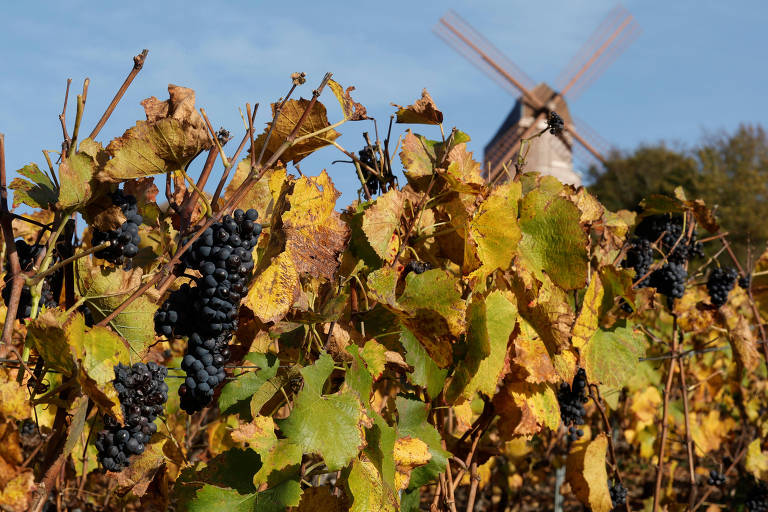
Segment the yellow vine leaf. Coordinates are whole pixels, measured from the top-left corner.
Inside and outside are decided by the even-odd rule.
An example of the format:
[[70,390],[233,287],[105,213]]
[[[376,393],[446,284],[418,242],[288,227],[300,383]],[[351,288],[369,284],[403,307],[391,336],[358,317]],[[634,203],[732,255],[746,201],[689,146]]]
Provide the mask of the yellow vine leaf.
[[590,441],[585,440],[574,444],[568,456],[566,463],[566,480],[570,485],[578,499],[584,504],[589,506],[595,512],[610,512],[612,505],[607,481],[608,477],[606,469],[606,455],[608,443],[605,433],[600,433],[594,440]]
[[31,407],[27,400],[28,396],[26,388],[18,384],[14,376],[10,370],[0,369],[0,417],[4,417],[10,419],[23,420],[30,417]]
[[238,443],[247,443],[247,445],[259,454],[265,453],[272,449],[277,443],[277,438],[275,432],[275,425],[272,417],[261,416],[257,416],[251,422],[241,424],[230,433],[233,440]]
[[275,322],[283,318],[298,297],[300,290],[299,276],[289,253],[286,251],[277,256],[265,270],[254,279],[247,297],[247,305],[262,322]]
[[745,462],[745,469],[753,475],[759,480],[763,480],[768,478],[768,453],[761,451],[760,442],[761,441],[758,437],[749,444]]
[[29,510],[31,504],[29,500],[34,495],[30,492],[35,488],[34,477],[32,471],[28,471],[20,474],[7,483],[0,493],[0,502],[9,510],[13,512],[25,512]]
[[398,252],[400,245],[400,240],[398,234],[401,219],[404,209],[404,194],[396,189],[392,189],[379,197],[372,206],[367,209],[363,217],[362,228],[371,246],[379,257],[386,262],[390,262]]
[[579,349],[586,345],[597,329],[598,325],[598,315],[604,291],[598,275],[594,273],[586,291],[582,304],[582,308],[577,318],[573,328],[572,344]]
[[507,440],[517,436],[528,436],[540,432],[543,426],[555,431],[560,423],[560,412],[557,399],[551,386],[544,384],[536,384],[513,381],[508,378],[499,392],[495,395],[493,402],[500,417],[498,425],[501,438]]
[[395,441],[394,448],[394,460],[396,468],[395,481],[395,488],[399,490],[407,489],[410,478],[411,471],[415,468],[426,464],[431,458],[428,446],[425,442],[417,438],[406,436]]

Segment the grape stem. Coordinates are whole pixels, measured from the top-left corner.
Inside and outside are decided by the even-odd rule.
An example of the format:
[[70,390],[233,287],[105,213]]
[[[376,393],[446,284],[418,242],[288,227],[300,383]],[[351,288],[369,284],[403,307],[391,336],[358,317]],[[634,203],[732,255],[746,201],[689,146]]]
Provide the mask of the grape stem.
[[108,241],[101,244],[78,253],[55,264],[46,270],[26,279],[26,283],[30,286],[35,284],[69,264],[81,258],[110,247],[111,243]]

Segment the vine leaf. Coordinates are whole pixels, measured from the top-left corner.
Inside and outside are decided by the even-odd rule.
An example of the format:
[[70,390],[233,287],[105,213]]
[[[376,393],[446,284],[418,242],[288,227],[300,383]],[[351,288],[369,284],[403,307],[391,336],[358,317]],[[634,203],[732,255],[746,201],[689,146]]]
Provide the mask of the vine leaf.
[[473,159],[473,153],[466,150],[466,143],[460,143],[452,147],[448,154],[448,165],[444,177],[454,191],[461,193],[465,193],[476,194],[483,190],[485,183],[481,173],[482,169],[481,165]]
[[262,455],[270,451],[278,442],[275,432],[275,425],[272,417],[258,416],[248,423],[241,424],[231,432],[231,436],[234,441],[240,443],[245,443],[252,449]]
[[[76,282],[80,295],[86,298],[86,303],[90,309],[96,322],[104,318],[125,301],[132,291],[141,285],[142,271],[139,267],[128,271],[113,267],[100,267],[93,264],[90,258],[80,258],[75,265]],[[140,357],[155,340],[154,324],[153,319],[157,306],[147,295],[142,295],[130,304],[109,323],[111,327],[130,344],[132,351]]]
[[517,219],[517,207],[521,194],[521,186],[519,182],[514,182],[501,185],[493,190],[489,196],[479,207],[469,226],[469,238],[474,242],[479,260],[483,265],[481,275],[487,275],[498,268],[503,269],[509,268],[516,251],[522,235]]
[[409,124],[422,124],[437,125],[441,124],[443,120],[443,116],[442,111],[438,110],[432,98],[429,94],[426,89],[423,89],[421,97],[411,105],[404,107],[393,103],[392,105],[398,108],[396,114],[397,118],[395,122]]
[[416,385],[425,388],[430,397],[435,398],[443,388],[448,371],[447,369],[441,369],[432,359],[427,351],[419,342],[412,332],[403,326],[401,326],[402,333],[400,337],[400,341],[405,349],[405,361],[414,368],[413,372],[409,375],[409,379]]
[[170,99],[161,103],[155,96],[142,101],[147,120],[138,122],[121,136],[110,142],[106,149],[112,157],[98,174],[98,178],[107,181],[116,182],[184,169],[199,153],[210,148],[211,144],[203,119],[195,108],[195,95],[194,90],[174,85],[168,85]]
[[565,290],[582,288],[586,282],[588,257],[587,253],[588,239],[579,222],[581,214],[577,206],[567,199],[538,187],[526,194],[521,201],[520,214],[520,227],[522,231],[522,238],[519,245],[519,253],[521,258],[533,272],[540,281],[545,273],[554,283]]
[[[118,420],[122,420],[122,411],[117,393],[112,383],[115,378],[114,368],[121,362],[126,363],[130,360],[130,355],[124,340],[119,335],[105,327],[96,326],[87,330],[82,337],[82,345],[72,347],[80,363],[79,382],[86,394],[99,406]],[[79,312],[75,314],[81,316]]]
[[362,227],[370,245],[381,259],[386,262],[390,262],[397,253],[400,247],[400,240],[398,234],[403,213],[405,196],[402,192],[396,189],[391,189],[376,200],[364,213]]
[[398,278],[397,272],[394,268],[387,265],[368,274],[367,279],[367,284],[368,294],[371,299],[393,307],[397,307],[396,289]]
[[302,177],[294,183],[292,193],[286,197],[285,205],[291,205],[287,211],[278,212],[285,238],[285,247],[291,256],[295,267],[299,273],[332,280],[339,266],[339,256],[345,248],[349,234],[349,229],[335,210],[336,201],[340,195],[334,186],[327,173],[324,169],[317,177],[310,178]]
[[[251,208],[256,209],[261,219],[269,219],[272,215],[273,209],[279,198],[283,186],[287,179],[287,173],[284,166],[277,166],[266,171],[262,178],[250,187],[238,205],[244,210]],[[227,202],[249,175],[251,171],[250,166],[250,158],[248,155],[237,165],[233,176],[226,188],[223,198],[223,202]]]
[[129,467],[125,470],[116,474],[115,478],[121,491],[126,493],[129,491],[133,494],[140,497],[145,495],[149,486],[160,469],[166,460],[163,450],[164,443],[173,441],[167,440],[152,443],[145,447],[145,451],[140,455],[132,458]]
[[397,410],[399,414],[399,419],[397,427],[399,437],[411,437],[421,439],[428,447],[431,458],[428,463],[413,470],[410,478],[409,489],[414,489],[433,481],[444,471],[450,453],[442,448],[440,433],[427,421],[427,404],[420,401],[398,396],[395,400]]
[[749,444],[745,460],[745,469],[754,476],[757,480],[765,480],[768,476],[768,453],[762,452],[761,447],[760,439],[755,439]]
[[527,382],[536,383],[557,383],[562,379],[555,368],[551,357],[546,346],[529,322],[523,319],[519,319],[519,332],[514,338],[513,372],[524,377]]
[[247,304],[262,323],[276,322],[284,317],[299,296],[300,288],[299,275],[289,251],[285,251],[272,260],[271,264],[253,280],[247,298]]
[[543,426],[555,431],[560,425],[560,413],[557,399],[553,390],[549,385],[542,383],[535,384],[527,382],[520,382],[508,377],[504,382],[501,390],[493,397],[493,402],[500,416],[498,425],[500,436],[504,439],[510,439],[517,436],[527,436],[540,432]]
[[23,511],[31,509],[30,498],[33,496],[32,491],[36,488],[34,475],[32,471],[27,471],[20,473],[8,481],[0,492],[0,502],[7,506],[9,510],[16,511]]
[[433,173],[436,161],[436,141],[429,140],[420,135],[414,134],[408,130],[403,141],[400,153],[400,157],[402,164],[406,171],[405,174],[409,182],[416,190],[420,191],[426,189],[429,178]]
[[27,330],[27,340],[46,362],[49,369],[56,370],[71,375],[75,370],[76,364],[71,347],[81,345],[85,327],[83,315],[75,315],[68,317],[64,311],[57,309],[44,310],[36,319],[30,321]]
[[[79,151],[70,157],[62,159],[59,169],[59,177],[60,189],[56,209],[63,210],[83,206],[92,198],[92,190],[91,181],[97,169],[97,163],[95,159],[86,153]],[[84,141],[84,143],[92,142],[89,138]]]
[[386,362],[386,347],[374,340],[368,340],[365,344],[360,354],[366,365],[374,381],[378,380],[382,375],[384,371]]
[[420,439],[407,436],[396,440],[394,444],[394,461],[396,466],[395,483],[396,490],[405,490],[409,484],[411,472],[417,467],[427,464],[431,458],[429,448],[425,442]]
[[332,79],[331,78],[327,84],[339,102],[345,119],[349,121],[356,121],[368,119],[367,110],[363,105],[354,101],[351,96],[350,92],[356,89],[352,85],[345,90],[339,83]]
[[602,302],[604,292],[601,281],[596,273],[594,274],[588,286],[583,299],[581,311],[576,319],[573,328],[572,343],[574,347],[580,349],[586,345],[597,329],[599,308]]
[[582,363],[590,382],[599,383],[612,387],[621,387],[636,369],[638,358],[645,356],[645,345],[643,335],[632,328],[619,323],[610,330],[598,329],[591,338],[582,351]]
[[756,370],[760,364],[761,359],[757,346],[757,340],[746,317],[726,310],[723,313],[729,325],[729,339],[735,355],[740,364],[749,372]]
[[227,382],[221,391],[218,402],[222,414],[231,414],[240,404],[248,404],[251,397],[271,379],[276,376],[279,365],[277,358],[270,357],[266,354],[253,352],[248,354],[244,358],[244,365],[250,363],[259,368],[258,371],[249,371],[243,375],[234,380]]
[[22,204],[35,208],[47,209],[58,201],[59,190],[51,180],[48,175],[42,172],[34,162],[16,171],[17,173],[29,179],[27,180],[18,177],[13,179],[8,188],[14,190],[13,202],[12,207],[16,208]]
[[343,512],[347,510],[342,499],[332,494],[332,488],[326,485],[315,487],[309,487],[304,490],[299,505],[294,512]]
[[197,491],[195,499],[189,506],[189,512],[207,512],[211,510],[225,510],[235,512],[283,512],[292,506],[298,505],[300,501],[302,492],[300,482],[292,480],[288,480],[262,492],[246,494],[242,494],[234,489],[219,487],[207,484]]
[[12,418],[21,421],[31,416],[31,406],[28,400],[28,395],[27,390],[23,387],[18,385],[11,371],[4,368],[0,370],[0,415],[6,418]]
[[[309,106],[310,101],[302,98],[298,100],[288,100],[283,107],[264,151],[264,161],[270,159],[286,141]],[[280,159],[285,165],[290,162],[297,163],[315,151],[332,143],[340,134],[333,128],[289,147],[281,154]],[[296,136],[301,137],[329,127],[325,106],[317,100],[298,130]],[[260,154],[269,133],[272,122],[270,122],[256,140],[255,145],[256,154]],[[272,114],[273,118],[278,104],[272,103]]]
[[606,469],[606,454],[608,443],[604,433],[600,433],[594,440],[582,440],[574,443],[566,462],[566,481],[570,483],[574,493],[580,501],[596,512],[609,512],[613,509],[608,486],[608,477]]
[[398,509],[396,497],[383,483],[381,476],[372,462],[365,460],[354,460],[346,483],[353,500],[350,512],[394,512]]
[[253,484],[258,487],[263,484],[281,482],[287,480],[293,473],[298,471],[302,456],[302,448],[294,443],[284,439],[279,439],[269,449],[265,449],[260,453],[262,466],[253,476]]
[[405,288],[398,300],[399,307],[405,312],[402,321],[425,347],[438,366],[447,368],[452,362],[452,341],[464,331],[465,323],[466,304],[461,298],[458,279],[442,269],[433,269],[420,274],[411,273],[407,275]]
[[323,385],[333,370],[333,360],[329,354],[323,352],[319,359],[311,366],[301,369],[305,387],[296,396],[292,412],[288,418],[279,422],[280,428],[288,440],[301,447],[305,453],[317,453],[322,457],[329,470],[338,470],[345,466],[357,455],[364,445],[363,424],[366,420],[362,405],[356,393],[350,390],[343,390],[330,395],[322,395]]

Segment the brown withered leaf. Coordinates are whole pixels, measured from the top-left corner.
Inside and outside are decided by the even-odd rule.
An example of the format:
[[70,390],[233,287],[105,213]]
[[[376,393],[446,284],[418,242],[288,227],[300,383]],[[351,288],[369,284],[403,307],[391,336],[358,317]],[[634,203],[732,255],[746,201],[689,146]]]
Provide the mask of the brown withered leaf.
[[345,249],[350,230],[335,210],[336,199],[341,195],[335,188],[327,173],[323,171],[318,177],[302,177],[295,182],[291,193],[287,195],[284,203],[289,209],[278,213],[281,222],[274,223],[271,235],[277,237],[280,229],[285,238],[285,250],[291,254],[295,268],[299,273],[332,280],[339,265],[339,256]]
[[[294,129],[310,104],[310,100],[302,99],[296,100],[289,100],[283,107],[264,151],[263,162],[267,162],[287,139]],[[296,163],[315,151],[332,143],[340,135],[335,129],[330,129],[322,133],[309,138],[291,146],[278,159],[284,163],[292,162]],[[297,138],[308,135],[330,126],[327,117],[325,106],[319,102],[315,102],[296,134]],[[271,121],[256,140],[255,145],[256,154],[260,154],[270,131]],[[278,103],[272,103],[272,115],[274,115]]]
[[561,380],[555,368],[546,346],[531,325],[526,321],[521,319],[519,323],[520,327],[517,335],[514,339],[514,357],[512,361],[514,365],[514,369],[517,374],[523,376],[526,381],[533,383],[541,383],[545,382],[554,383]]
[[560,413],[557,399],[553,390],[548,384],[521,382],[509,377],[503,382],[502,389],[493,397],[493,403],[500,417],[498,422],[499,434],[505,440],[520,436],[527,436],[539,433],[544,426],[556,431],[560,423]]
[[350,92],[356,89],[352,85],[345,90],[338,82],[332,79],[328,81],[328,85],[339,102],[341,106],[345,119],[349,121],[356,121],[368,119],[367,110],[363,105],[354,101],[351,96]]
[[392,189],[379,197],[364,213],[362,227],[370,245],[381,259],[387,262],[392,261],[400,247],[400,240],[398,234],[404,209],[404,196],[398,189]]
[[396,115],[397,117],[396,122],[410,124],[424,124],[437,125],[441,124],[443,120],[443,116],[442,111],[438,110],[433,100],[425,88],[423,89],[421,98],[417,100],[411,105],[404,107],[393,103],[392,105],[398,108]]
[[333,495],[330,486],[325,485],[317,487],[309,487],[304,490],[302,494],[301,501],[296,509],[292,509],[296,512],[342,512],[347,510],[342,500],[338,497]]
[[113,156],[98,174],[100,180],[116,182],[184,169],[189,162],[201,152],[211,147],[211,143],[204,121],[194,108],[195,96],[193,90],[175,85],[168,85],[170,100],[163,102],[154,97],[146,99],[142,102],[147,116],[147,121],[140,121],[121,136],[111,141],[106,149]]
[[126,469],[114,475],[120,489],[120,493],[124,494],[130,491],[137,496],[142,497],[147,491],[147,489],[157,473],[162,469],[166,459],[163,450],[164,443],[172,443],[173,441],[166,439],[148,445],[143,453],[138,456],[132,457],[130,466]]
[[725,310],[721,312],[728,318],[733,319],[730,323],[736,325],[729,325],[729,339],[737,359],[742,366],[749,372],[754,371],[759,365],[762,359],[757,348],[757,341],[753,332],[750,327],[749,321],[743,316],[730,311]]

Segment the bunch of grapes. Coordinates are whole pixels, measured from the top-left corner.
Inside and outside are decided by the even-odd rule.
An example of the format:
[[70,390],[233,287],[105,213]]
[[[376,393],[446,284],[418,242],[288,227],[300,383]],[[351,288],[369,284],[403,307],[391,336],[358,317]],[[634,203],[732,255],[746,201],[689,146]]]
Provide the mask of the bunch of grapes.
[[128,466],[131,455],[139,455],[143,452],[151,437],[156,431],[155,419],[163,412],[163,406],[167,400],[168,385],[164,381],[167,375],[166,368],[153,362],[146,363],[137,363],[130,367],[120,364],[115,367],[115,378],[113,384],[118,394],[125,421],[124,426],[108,414],[104,416],[105,429],[98,434],[95,444],[98,452],[98,460],[106,470],[118,472]]
[[560,115],[555,112],[556,111],[551,111],[548,116],[547,127],[552,135],[560,135],[564,128],[564,122]]
[[617,510],[621,507],[625,506],[628,493],[627,489],[619,482],[614,485],[609,485],[609,491],[613,509]]
[[745,507],[748,512],[768,512],[768,486],[763,482],[758,482],[757,484],[752,486],[748,492],[745,502]]
[[232,215],[225,215],[221,221],[208,228],[184,256],[183,265],[198,271],[202,275],[194,280],[194,286],[186,284],[171,294],[155,315],[155,326],[157,334],[165,336],[188,336],[188,345],[181,366],[188,376],[180,387],[181,407],[190,414],[200,410],[212,400],[215,388],[225,379],[224,364],[229,360],[230,354],[228,343],[236,327],[236,321],[240,302],[247,292],[247,287],[254,265],[251,251],[256,246],[262,227],[256,221],[258,215],[254,208],[244,212],[238,208]]
[[[60,270],[46,277],[43,281],[40,305],[52,309],[58,305],[58,297],[61,291],[63,276]],[[29,245],[24,239],[17,239],[15,243],[21,270],[28,271],[32,269],[37,258],[43,249],[42,245]],[[16,319],[26,319],[31,315],[32,303],[31,288],[25,284],[22,288]],[[10,267],[7,261],[5,267],[5,285],[2,291],[2,295],[5,305],[9,304],[12,289]],[[54,257],[52,263],[57,262]]]
[[416,274],[421,274],[433,268],[431,264],[428,262],[419,261],[415,260],[411,260],[405,265],[403,275],[404,276],[413,271]]
[[579,368],[570,387],[567,383],[561,383],[557,396],[561,413],[561,418],[564,424],[569,427],[569,439],[573,441],[577,440],[583,436],[583,430],[578,428],[578,425],[584,425],[585,410],[583,404],[589,401],[586,394],[587,382],[585,369]]
[[710,470],[709,475],[707,482],[710,486],[721,487],[726,483],[726,479],[725,475],[715,470]]
[[727,301],[728,295],[735,285],[738,277],[738,272],[732,268],[716,267],[710,273],[706,285],[712,304],[717,307],[724,305]]
[[749,290],[751,282],[751,274],[747,274],[739,277],[738,282],[739,287],[740,287],[745,290]]
[[644,218],[637,226],[635,230],[635,235],[652,243],[658,240],[660,248],[667,257],[667,261],[683,265],[695,257],[703,257],[703,246],[696,238],[696,229],[692,230],[690,238],[687,237],[688,233],[684,231],[683,216],[663,215],[652,215]]
[[661,267],[653,271],[649,277],[650,286],[655,287],[659,293],[671,299],[681,298],[684,294],[685,290],[685,284],[688,276],[685,267],[678,263],[670,262],[665,264]]
[[97,257],[104,259],[114,264],[120,264],[125,263],[130,266],[130,260],[138,253],[140,240],[138,229],[143,222],[143,217],[139,214],[136,200],[134,196],[125,193],[119,189],[111,194],[111,198],[114,205],[120,208],[126,219],[119,228],[111,230],[105,232],[95,228],[93,232],[92,245],[97,246],[109,241],[111,245],[95,253]]
[[[631,243],[625,258],[621,265],[625,268],[633,268],[635,271],[635,279],[639,279],[647,273],[653,262],[653,251],[650,240],[639,238],[634,238]],[[638,287],[648,287],[650,282],[648,276],[638,284]]]

